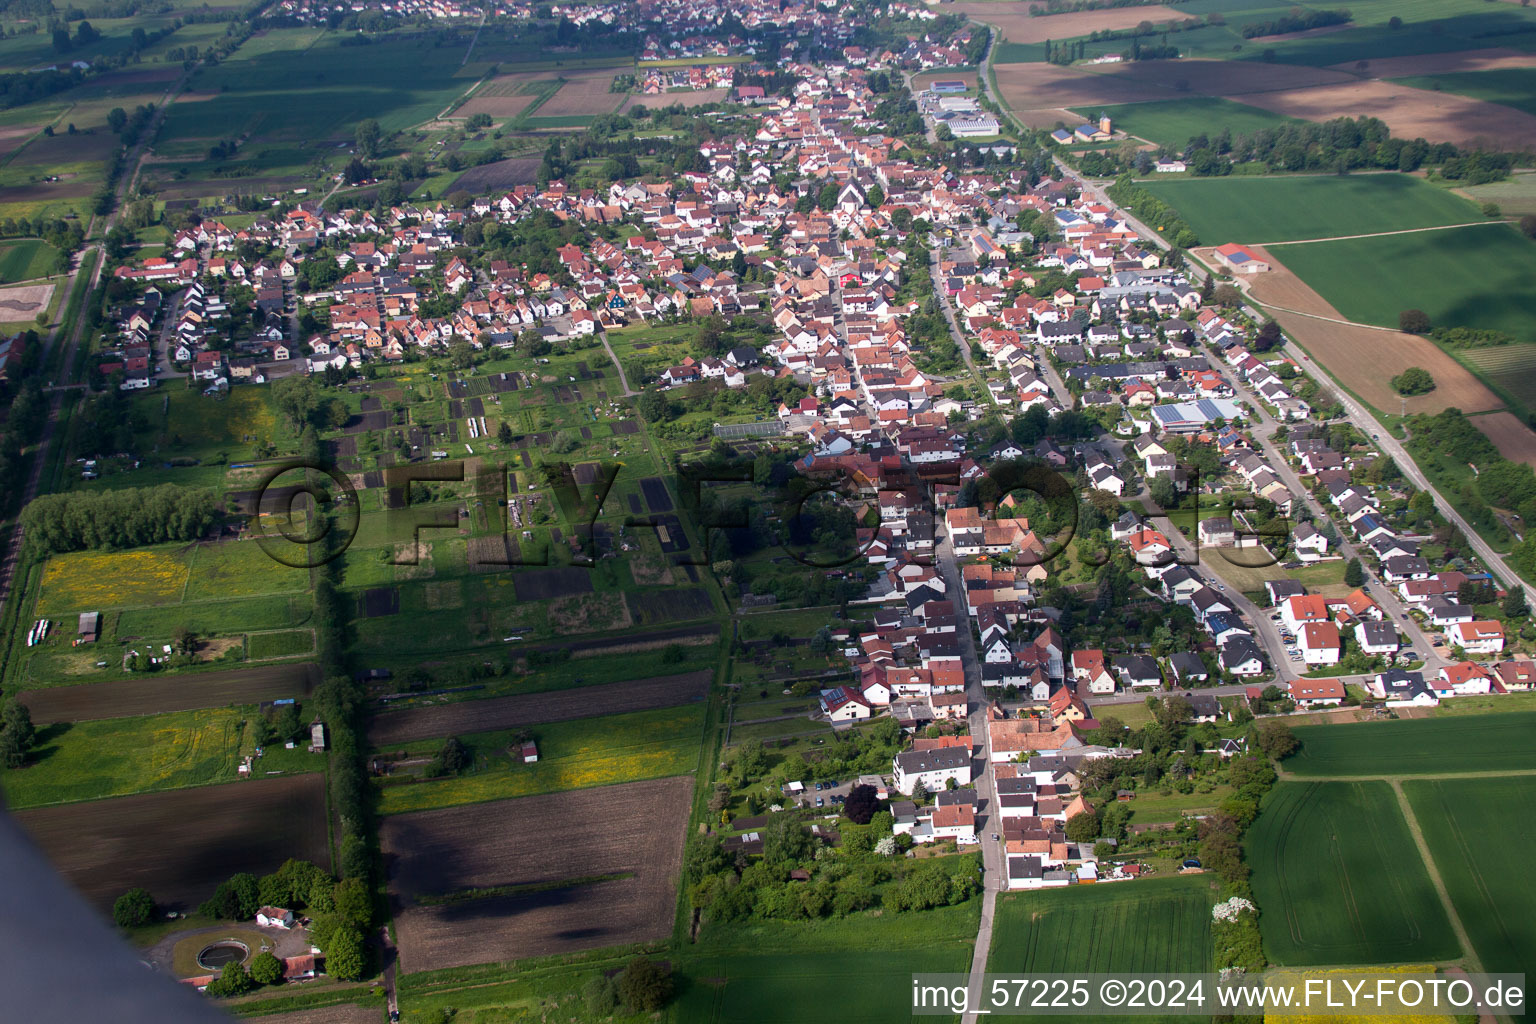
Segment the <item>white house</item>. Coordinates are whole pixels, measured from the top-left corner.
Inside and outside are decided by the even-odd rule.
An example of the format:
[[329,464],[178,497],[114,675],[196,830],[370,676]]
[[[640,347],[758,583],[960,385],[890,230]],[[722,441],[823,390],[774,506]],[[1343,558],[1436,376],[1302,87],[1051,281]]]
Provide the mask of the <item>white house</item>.
[[893,761],[893,780],[898,790],[905,795],[911,795],[919,781],[930,792],[944,789],[951,778],[960,786],[969,785],[972,780],[972,763],[968,749],[951,747],[922,751],[909,751],[897,754]]
[[256,922],[259,927],[272,927],[286,929],[295,927],[296,921],[293,911],[289,909],[264,906],[259,909],[256,915]]
[[1505,639],[1502,624],[1493,620],[1478,620],[1453,624],[1446,631],[1447,637],[1453,645],[1460,646],[1467,654],[1485,654],[1502,652]]

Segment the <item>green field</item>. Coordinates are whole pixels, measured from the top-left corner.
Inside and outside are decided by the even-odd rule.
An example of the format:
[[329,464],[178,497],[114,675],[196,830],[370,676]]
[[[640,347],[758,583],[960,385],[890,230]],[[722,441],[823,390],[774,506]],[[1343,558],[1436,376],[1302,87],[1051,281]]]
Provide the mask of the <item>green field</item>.
[[1477,203],[1493,202],[1499,206],[1503,215],[1515,217],[1536,212],[1536,172],[1526,171],[1517,171],[1506,180],[1468,187],[1461,189]]
[[1510,226],[1491,223],[1481,226],[1399,235],[1288,245],[1272,253],[1351,321],[1395,327],[1403,309],[1421,308],[1436,326],[1496,329],[1526,340],[1536,340],[1536,245]]
[[679,997],[667,1011],[667,1020],[685,1024],[747,1024],[768,1019],[821,1024],[851,1021],[875,1024],[909,1018],[911,975],[918,972],[958,973],[968,970],[972,957],[980,906],[979,897],[959,906],[891,915],[876,911],[808,923],[770,922],[706,928],[696,949],[704,952],[687,956],[680,965]]
[[55,270],[58,251],[40,239],[28,239],[0,244],[0,285],[46,277]]
[[55,725],[41,728],[29,765],[0,773],[7,804],[14,809],[232,781],[236,778],[243,725],[250,708],[227,708]]
[[1321,965],[1333,966],[1452,959],[1460,954],[1459,948],[1389,783],[1281,782],[1267,796],[1261,815],[1249,831],[1246,844],[1266,954],[1273,963],[1288,966]]
[[1452,93],[1487,102],[1502,104],[1529,114],[1536,114],[1536,70],[1512,68],[1406,77],[1391,80],[1411,87]]
[[1536,837],[1528,823],[1536,819],[1536,786],[1531,778],[1415,780],[1403,786],[1452,901],[1485,971],[1526,971],[1536,959],[1536,892],[1525,883],[1526,867],[1536,855]]
[[1207,876],[1188,876],[1003,895],[999,897],[987,970],[1000,973],[1049,973],[1073,970],[1096,972],[1202,972],[1212,969],[1211,910],[1214,882]]
[[1461,772],[1536,769],[1536,751],[1530,744],[1532,729],[1536,727],[1536,712],[1508,712],[1500,714],[1459,716],[1451,718],[1403,720],[1347,725],[1305,726],[1292,730],[1302,747],[1282,764],[1289,774],[1313,778],[1348,776],[1429,775]]
[[1091,108],[1092,115],[1107,114],[1113,119],[1116,129],[1161,145],[1183,151],[1191,138],[1198,135],[1214,136],[1226,127],[1235,136],[1298,122],[1285,116],[1230,100],[1212,97],[1192,97],[1185,99],[1126,104]]
[[1536,410],[1536,344],[1509,344],[1511,345],[1451,350],[1452,354],[1472,368],[1496,390],[1504,393],[1508,399],[1528,410]]
[[295,656],[310,653],[314,647],[314,633],[310,630],[289,630],[254,634],[248,637],[248,657],[253,660]]
[[[540,759],[536,764],[524,765],[513,749],[519,730],[469,734],[460,737],[473,762],[459,777],[381,787],[380,813],[391,814],[685,774],[697,768],[705,711],[703,703],[670,708],[532,726],[525,730],[538,744]],[[429,756],[441,747],[441,740],[409,744],[407,752]]]
[[[1385,173],[1343,176],[1237,177],[1151,181],[1143,183],[1148,190],[1177,210],[1200,238],[1201,245],[1216,245],[1234,241],[1249,244],[1331,238],[1377,232],[1483,221],[1482,212],[1465,200],[1406,175]],[[1299,247],[1288,246],[1275,254],[1291,267],[1290,258]],[[1401,238],[1373,240],[1401,246]]]

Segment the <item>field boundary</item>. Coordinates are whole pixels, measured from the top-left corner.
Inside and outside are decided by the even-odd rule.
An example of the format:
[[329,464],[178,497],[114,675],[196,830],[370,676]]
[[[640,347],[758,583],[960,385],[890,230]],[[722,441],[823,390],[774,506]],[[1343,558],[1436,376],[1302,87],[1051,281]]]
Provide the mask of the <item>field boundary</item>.
[[1480,960],[1450,896],[1411,805],[1402,787],[1401,780],[1393,779],[1389,783],[1430,880],[1445,911],[1457,939],[1462,948],[1462,956],[1476,972],[1481,973],[1483,969]]

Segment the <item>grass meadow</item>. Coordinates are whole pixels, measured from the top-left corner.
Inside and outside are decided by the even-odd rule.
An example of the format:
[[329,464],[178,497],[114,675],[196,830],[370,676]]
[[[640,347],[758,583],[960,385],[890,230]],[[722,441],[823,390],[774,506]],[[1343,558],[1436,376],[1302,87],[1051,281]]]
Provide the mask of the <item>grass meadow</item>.
[[1528,742],[1536,723],[1536,712],[1524,711],[1492,714],[1337,725],[1296,727],[1293,731],[1301,746],[1282,766],[1291,775],[1313,778],[1348,776],[1426,775],[1461,772],[1536,769],[1536,752]]
[[1536,243],[1523,237],[1511,226],[1491,222],[1485,225],[1411,234],[1287,245],[1272,253],[1351,321],[1395,327],[1403,309],[1421,308],[1436,326],[1481,328],[1503,331],[1524,340],[1536,339]]
[[[471,734],[460,737],[472,761],[464,775],[445,779],[381,787],[380,811],[387,815],[685,774],[697,768],[706,707],[702,703],[664,709],[538,725],[527,729]],[[539,762],[530,765],[521,763],[517,736],[525,732],[539,744]],[[414,756],[429,756],[442,746],[441,739],[407,745],[406,752]]]
[[1050,973],[1074,970],[1098,972],[1201,972],[1210,970],[1213,956],[1210,907],[1214,901],[1213,881],[1208,876],[1187,876],[1004,895],[999,897],[987,970],[1000,973]]
[[1113,119],[1115,128],[1160,145],[1183,150],[1191,138],[1198,135],[1214,136],[1224,128],[1230,130],[1234,136],[1296,123],[1292,118],[1235,101],[1216,97],[1191,97],[1182,99],[1092,107],[1078,112],[1092,115],[1107,114]]
[[40,239],[28,239],[0,245],[0,285],[46,277],[53,273],[56,267],[57,251]]
[[1260,816],[1248,832],[1246,844],[1256,902],[1263,910],[1260,920],[1266,954],[1273,963],[1286,966],[1371,964],[1453,959],[1461,953],[1391,788],[1386,782],[1281,782],[1267,796]]
[[1441,91],[1493,103],[1501,104],[1536,116],[1536,78],[1529,69],[1515,69],[1511,68],[1407,77],[1392,80],[1402,84],[1421,89]]
[[[1249,244],[1331,238],[1352,235],[1482,221],[1483,214],[1467,201],[1407,175],[1383,174],[1263,177],[1186,178],[1144,183],[1146,188],[1178,211],[1206,246],[1237,242]],[[1274,254],[1301,275],[1290,260],[1300,247],[1288,245]],[[1403,244],[1400,238],[1375,240],[1392,245]]]
[[250,709],[222,708],[133,718],[111,719],[43,727],[29,765],[0,773],[8,807],[15,809],[233,781],[236,777],[244,722]]
[[1536,959],[1536,893],[1524,881],[1527,866],[1536,854],[1536,838],[1527,827],[1510,828],[1512,822],[1530,822],[1536,815],[1536,784],[1530,778],[1415,780],[1402,785],[1452,901],[1485,971],[1525,972]]
[[679,995],[667,1012],[667,1020],[692,1024],[748,1024],[768,1018],[818,1024],[904,1020],[910,1016],[910,975],[920,972],[957,973],[970,969],[981,900],[975,898],[959,906],[892,915],[874,911],[811,922],[756,922],[705,928],[693,950],[705,951],[679,961]]

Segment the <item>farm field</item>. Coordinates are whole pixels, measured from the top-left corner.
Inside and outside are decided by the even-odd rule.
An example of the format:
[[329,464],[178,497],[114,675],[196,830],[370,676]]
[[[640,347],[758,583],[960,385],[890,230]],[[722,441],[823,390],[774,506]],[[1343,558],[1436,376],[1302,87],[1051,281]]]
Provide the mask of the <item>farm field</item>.
[[1301,748],[1283,763],[1284,770],[1292,775],[1308,777],[1423,775],[1463,772],[1536,769],[1536,752],[1530,748],[1529,737],[1536,726],[1536,712],[1523,711],[1444,718],[1386,721],[1350,726],[1304,726],[1293,730]]
[[[1279,256],[1295,246],[1284,246],[1271,253],[1259,246],[1255,251],[1272,264],[1270,272],[1254,275],[1249,284],[1250,294],[1266,306],[1292,339],[1354,394],[1377,409],[1398,409],[1402,399],[1388,385],[1390,377],[1410,365],[1428,369],[1438,385],[1433,392],[1406,400],[1406,411],[1435,413],[1452,406],[1469,413],[1502,408],[1503,403],[1481,380],[1428,338],[1343,322],[1343,315],[1284,265]],[[1195,250],[1208,265],[1212,263],[1209,250]]]
[[1292,120],[1259,108],[1217,97],[1193,97],[1189,98],[1086,108],[1080,112],[1093,119],[1104,113],[1112,118],[1115,128],[1157,144],[1182,151],[1193,136],[1213,136],[1226,128],[1235,136],[1281,127]]
[[368,731],[369,742],[377,749],[385,749],[414,740],[538,724],[585,717],[596,709],[606,713],[637,711],[697,701],[707,692],[712,672],[703,670],[688,673],[536,693],[500,697],[376,714]]
[[1435,74],[1419,74],[1393,79],[1399,83],[1421,89],[1442,91],[1509,107],[1529,115],[1536,115],[1536,68],[1527,66],[1522,68],[1498,68],[1486,70]]
[[[1256,902],[1265,910],[1260,919],[1266,954],[1274,963],[1287,966],[1360,964],[1453,959],[1461,953],[1392,790],[1387,782],[1281,782],[1271,791],[1246,840]],[[1332,726],[1340,733],[1361,731]]]
[[1498,412],[1475,417],[1471,420],[1494,444],[1501,454],[1512,461],[1525,462],[1536,468],[1536,435],[1526,423],[1512,413]]
[[963,15],[994,25],[1008,42],[1019,44],[1041,43],[1048,39],[1063,40],[1100,31],[1133,27],[1144,19],[1153,21],[1182,20],[1186,16],[1179,10],[1166,7],[1152,6],[1068,13],[1042,17],[1031,17],[1023,4],[999,3],[994,0],[961,0],[947,7],[947,11]]
[[280,698],[308,696],[319,681],[319,667],[312,663],[295,663],[194,675],[140,677],[127,680],[56,687],[20,692],[16,698],[27,706],[35,723],[39,725],[56,722],[79,722],[260,703]]
[[[1471,203],[1408,175],[1386,173],[1353,175],[1303,175],[1284,177],[1235,177],[1146,181],[1144,187],[1179,212],[1205,245],[1213,246],[1231,242],[1256,245],[1484,221],[1483,215]],[[1289,265],[1296,246],[1286,246],[1276,254]],[[1390,239],[1393,244],[1401,244],[1416,236]]]
[[1536,212],[1536,172],[1520,171],[1503,181],[1463,188],[1458,190],[1476,203],[1493,202],[1499,205],[1503,215],[1517,217]]
[[1402,309],[1421,308],[1436,326],[1494,329],[1527,339],[1536,334],[1536,245],[1509,226],[1490,223],[1482,226],[1390,236],[1287,245],[1276,254],[1294,274],[1313,287],[1349,320],[1394,327]]
[[1097,972],[1203,972],[1212,968],[1211,911],[1216,887],[1208,876],[1186,876],[999,896],[987,970],[1002,973],[1047,973],[1074,970]]
[[[661,939],[671,932],[684,831],[694,786],[692,777],[671,778],[391,817],[380,828],[402,965],[411,972]],[[434,899],[468,890],[596,877],[624,873],[630,877],[562,889],[432,904]]]
[[[684,774],[697,769],[705,712],[702,704],[552,723],[541,726],[460,735],[471,764],[460,776],[380,787],[379,813],[395,814],[564,791]],[[522,763],[518,739],[524,732],[539,745],[538,763]],[[407,746],[405,752],[415,758],[430,758],[442,745],[436,740]]]
[[261,779],[173,792],[147,794],[18,812],[15,817],[63,875],[95,905],[107,910],[119,894],[136,885],[146,887],[163,907],[189,910],[211,895],[217,884],[236,872],[270,873],[291,857],[330,867],[324,775],[316,773],[279,779]]
[[244,727],[252,708],[207,709],[132,718],[102,719],[77,723],[56,723],[39,730],[37,744],[26,766],[6,771],[0,778],[7,804],[14,809],[90,800],[233,781],[239,761]]
[[1536,896],[1523,882],[1525,865],[1536,850],[1529,828],[1509,828],[1510,821],[1529,822],[1536,813],[1536,786],[1529,777],[1415,780],[1402,784],[1450,897],[1485,971],[1525,971],[1536,958]]
[[32,239],[0,244],[0,284],[9,284],[49,276],[56,268],[57,251],[43,241]]

